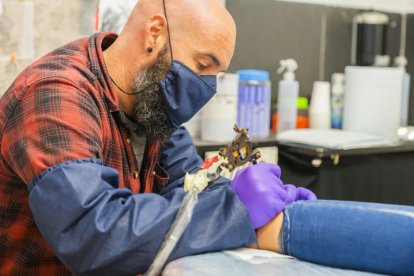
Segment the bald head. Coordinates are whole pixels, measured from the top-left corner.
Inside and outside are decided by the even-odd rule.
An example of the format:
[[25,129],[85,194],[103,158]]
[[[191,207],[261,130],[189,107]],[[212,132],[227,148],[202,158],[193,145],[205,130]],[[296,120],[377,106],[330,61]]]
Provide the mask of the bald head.
[[164,9],[163,0],[140,0],[133,10],[124,29],[116,40],[104,53],[106,65],[113,81],[121,88],[116,91],[125,112],[129,115],[134,116],[136,121],[143,125],[147,133],[153,133],[152,137],[167,137],[170,130],[165,123],[168,115],[164,109],[165,102],[160,98],[159,83],[167,74],[172,59],[179,61],[200,75],[216,75],[220,72],[227,70],[234,52],[236,33],[235,24],[231,16],[218,0],[165,0],[165,11]]
[[[173,44],[173,48],[177,47],[177,54],[183,54],[187,51],[192,51],[197,52],[214,54],[220,63],[220,70],[226,70],[234,53],[236,34],[236,28],[233,19],[228,12],[218,0],[200,0],[196,1],[190,0],[176,0],[170,2],[169,6],[172,16],[170,20],[171,36]],[[180,2],[179,6],[174,4]]]
[[236,28],[232,17],[224,7],[218,0],[165,0],[166,15],[164,12],[162,0],[140,0],[134,9],[130,17],[126,26],[120,36],[120,40],[126,41],[131,50],[132,45],[139,45],[140,54],[143,56],[139,60],[144,61],[148,56],[145,50],[149,47],[154,49],[153,57],[166,46],[168,46],[168,37],[167,18],[170,33],[171,43],[173,54],[173,58],[182,62],[200,74],[216,74],[227,69],[234,52],[236,33]]

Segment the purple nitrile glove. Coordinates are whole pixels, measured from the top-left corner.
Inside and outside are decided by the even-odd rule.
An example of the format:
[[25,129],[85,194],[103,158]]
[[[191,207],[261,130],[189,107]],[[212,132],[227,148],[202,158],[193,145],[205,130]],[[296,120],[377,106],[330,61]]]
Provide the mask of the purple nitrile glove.
[[298,200],[316,200],[315,194],[309,190],[301,187],[298,188],[290,184],[284,185],[280,178],[281,174],[280,166],[266,163],[262,163],[245,168],[238,172],[230,185],[248,210],[253,227],[257,229],[263,226],[284,209],[286,205]]

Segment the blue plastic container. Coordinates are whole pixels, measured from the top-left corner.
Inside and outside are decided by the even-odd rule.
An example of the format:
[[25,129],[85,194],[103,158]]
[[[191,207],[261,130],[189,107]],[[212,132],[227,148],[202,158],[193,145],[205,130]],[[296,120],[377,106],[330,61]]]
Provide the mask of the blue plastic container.
[[271,83],[269,80],[269,72],[260,70],[240,70],[236,72],[240,77],[238,96],[238,126],[242,128],[248,128],[250,137],[264,138],[269,136],[270,130],[270,120],[271,116],[270,112],[271,100]]

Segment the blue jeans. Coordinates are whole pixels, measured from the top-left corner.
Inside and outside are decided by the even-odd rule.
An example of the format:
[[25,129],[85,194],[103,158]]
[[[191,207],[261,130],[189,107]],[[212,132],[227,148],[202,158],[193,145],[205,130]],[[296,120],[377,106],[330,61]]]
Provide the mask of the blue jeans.
[[328,266],[396,275],[414,275],[414,207],[356,202],[319,200],[317,201],[298,201],[287,206],[284,211],[284,219],[282,231],[279,242],[284,254],[291,255],[303,260]]

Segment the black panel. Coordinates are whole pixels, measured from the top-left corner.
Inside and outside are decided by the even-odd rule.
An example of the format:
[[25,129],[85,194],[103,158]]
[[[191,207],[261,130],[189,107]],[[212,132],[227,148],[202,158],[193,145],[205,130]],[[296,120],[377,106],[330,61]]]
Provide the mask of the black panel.
[[293,58],[297,60],[299,64],[299,69],[297,72],[297,78],[300,82],[300,95],[306,95],[310,94],[313,81],[318,80],[320,46],[319,48],[321,17],[323,9],[316,5],[307,5],[274,1],[262,0],[227,0],[226,5],[235,19],[238,30],[238,34],[236,50],[230,69],[232,71],[244,68],[251,68],[267,70],[271,73],[272,89],[272,100],[276,101],[277,87],[278,81],[282,78],[276,73],[280,59],[289,58]]

